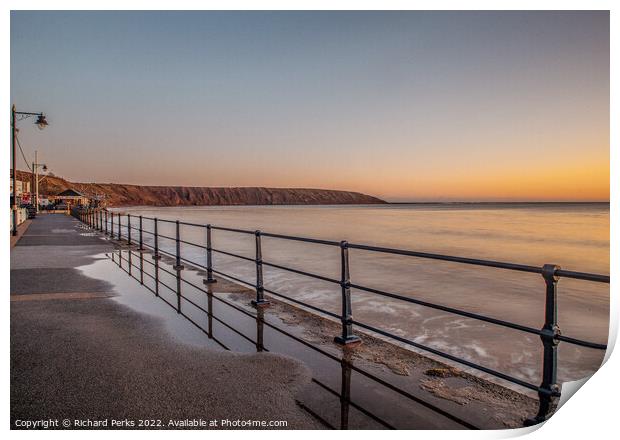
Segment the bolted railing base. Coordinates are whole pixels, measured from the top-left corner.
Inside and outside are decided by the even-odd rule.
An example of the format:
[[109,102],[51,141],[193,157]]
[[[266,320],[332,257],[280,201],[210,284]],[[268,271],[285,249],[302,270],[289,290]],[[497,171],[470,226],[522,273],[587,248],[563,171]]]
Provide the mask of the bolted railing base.
[[217,280],[213,278],[211,279],[210,279],[206,278],[208,279],[203,279],[203,284],[205,284],[205,285],[217,283]]
[[174,265],[173,268],[176,271],[181,271],[185,269],[184,265]]
[[344,338],[341,336],[337,336],[334,338],[334,342],[339,345],[343,345],[345,346],[361,344],[362,340],[357,336],[353,335]]
[[270,305],[270,301],[265,299],[261,299],[257,300],[251,300],[252,307],[253,306],[258,308],[262,308],[267,307]]
[[542,411],[539,410],[539,414],[534,417],[529,418],[524,421],[524,426],[533,426],[545,422],[551,418],[557,409],[558,404],[559,400],[559,395],[561,390],[559,385],[555,384],[551,388],[552,393],[553,392],[557,394],[553,396],[549,396],[546,394],[539,394],[539,401],[544,402],[544,407]]

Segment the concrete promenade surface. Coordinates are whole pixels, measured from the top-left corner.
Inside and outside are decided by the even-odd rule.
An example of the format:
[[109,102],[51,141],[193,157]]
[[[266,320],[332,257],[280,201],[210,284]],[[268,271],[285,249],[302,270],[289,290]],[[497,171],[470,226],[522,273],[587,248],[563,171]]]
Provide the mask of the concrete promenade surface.
[[290,358],[267,354],[238,354],[185,345],[173,339],[156,317],[140,314],[112,299],[117,293],[109,283],[87,277],[77,268],[91,263],[113,247],[108,241],[85,230],[77,220],[62,214],[37,216],[11,252],[11,373],[11,428],[24,427],[26,421],[57,420],[61,430],[65,419],[75,428],[75,420],[107,421],[107,427],[112,427],[112,420],[129,421],[129,427],[139,427],[140,420],[161,420],[165,429],[171,421],[183,424],[186,419],[225,420],[286,421],[289,429],[301,428],[312,429],[323,427],[295,403],[295,394],[310,381],[310,372],[303,364]]

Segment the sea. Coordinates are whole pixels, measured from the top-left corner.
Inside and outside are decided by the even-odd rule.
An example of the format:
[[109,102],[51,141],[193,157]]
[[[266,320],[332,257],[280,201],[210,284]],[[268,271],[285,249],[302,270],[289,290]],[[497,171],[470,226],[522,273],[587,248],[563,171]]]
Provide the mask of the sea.
[[[182,222],[337,241],[439,254],[530,265],[557,264],[564,269],[608,275],[610,270],[609,203],[430,203],[417,204],[298,206],[130,207],[114,211]],[[545,285],[541,275],[416,257],[350,249],[350,276],[354,284],[538,328],[544,324]],[[354,319],[430,347],[536,383],[541,380],[542,344],[538,336],[368,292],[352,289],[352,306]],[[562,278],[558,284],[558,322],[563,335],[599,343],[607,343],[609,328],[609,284]],[[261,245],[263,261],[335,279],[341,276],[340,249],[336,247],[263,236]],[[340,285],[264,265],[264,285],[268,289],[334,313],[341,313]],[[559,346],[558,377],[561,382],[581,379],[593,373],[601,364],[605,352],[561,342]],[[212,245],[216,249],[250,258],[255,258],[255,235],[212,230]],[[204,265],[206,260],[205,250],[187,243],[206,244],[206,228],[180,225],[182,258]],[[257,270],[253,262],[214,252],[214,269],[254,284]],[[175,227],[173,223],[159,222],[160,248],[175,253]],[[143,220],[145,231],[153,231],[153,221]],[[145,241],[152,244],[152,235],[144,234]]]

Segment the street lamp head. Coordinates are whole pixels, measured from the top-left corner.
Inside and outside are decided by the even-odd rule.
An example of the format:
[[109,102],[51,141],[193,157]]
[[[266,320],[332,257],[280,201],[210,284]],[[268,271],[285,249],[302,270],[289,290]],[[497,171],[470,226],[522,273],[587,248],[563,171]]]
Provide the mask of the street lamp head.
[[42,168],[43,171],[46,172],[47,172],[48,168],[45,164],[44,164]]
[[41,131],[42,130],[47,126],[49,125],[44,114],[40,114],[35,122],[35,123]]

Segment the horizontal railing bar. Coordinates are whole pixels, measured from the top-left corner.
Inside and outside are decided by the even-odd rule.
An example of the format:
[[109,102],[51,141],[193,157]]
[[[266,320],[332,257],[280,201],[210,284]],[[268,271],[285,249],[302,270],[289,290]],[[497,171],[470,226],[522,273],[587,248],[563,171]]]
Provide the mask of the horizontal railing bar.
[[272,267],[284,270],[302,275],[333,283],[337,284],[341,284],[340,280],[338,280],[308,272],[303,271],[296,269],[290,268],[273,263],[267,262],[263,260],[262,263],[263,265]]
[[[333,317],[337,319],[342,319],[339,315],[308,304],[302,302],[289,297],[279,293],[266,288],[264,288],[264,291],[271,294],[285,299],[300,305]],[[220,271],[213,269],[213,272],[232,279],[239,282],[251,287],[255,286],[251,283]]]
[[427,253],[400,249],[379,247],[367,245],[348,243],[348,248],[391,254],[439,260],[467,264],[491,267],[541,274],[543,270],[539,267],[512,263],[507,263],[488,260],[476,259],[438,254]]
[[[432,303],[383,291],[354,284],[350,284],[350,287],[364,291],[408,302],[427,307],[466,317],[525,332],[538,335],[542,335],[542,331],[538,329],[482,315]],[[563,336],[558,336],[557,339],[565,342],[592,348],[607,349],[606,345],[590,342]]]
[[415,342],[361,322],[353,320],[353,323],[363,328],[394,339],[417,348],[424,350],[439,356],[453,361],[469,367],[486,373],[513,383],[532,390],[546,394],[549,394],[549,391],[538,386],[486,367],[474,363],[458,357]]
[[199,269],[207,269],[207,267],[199,263],[193,261],[187,258],[183,257],[182,256],[181,260],[194,266]]
[[[401,249],[388,248],[357,244],[352,243],[348,243],[347,248],[391,254],[408,256],[452,262],[511,270],[531,273],[542,274],[542,268],[535,266],[486,260],[429,253],[405,250]],[[598,282],[609,282],[609,276],[563,270],[557,270],[555,275],[571,278],[581,279]]]
[[241,229],[223,227],[219,226],[213,226],[212,224],[211,229],[212,229],[224,231],[241,233],[255,235],[256,231],[245,230]]
[[254,284],[251,283],[224,272],[214,269],[212,269],[213,272],[220,275],[231,279],[235,281],[237,281],[243,284],[253,288]]
[[555,271],[555,275],[562,277],[589,281],[605,283],[610,283],[610,276],[597,274],[588,273],[571,271],[560,269]]
[[190,242],[180,239],[179,238],[179,242],[182,243],[189,245],[206,250],[207,248],[206,246]]
[[509,322],[494,318],[488,317],[471,312],[464,311],[457,309],[412,298],[388,292],[355,284],[350,284],[350,287],[364,291],[392,298],[426,307],[435,309],[482,321],[498,325],[533,334],[540,335],[542,334],[541,330]]
[[339,320],[341,319],[341,316],[337,314],[328,311],[320,308],[300,301],[282,294],[271,290],[264,287],[264,291],[273,295],[280,297],[297,304],[311,309],[327,315],[335,318]]
[[[140,227],[130,226],[130,229],[137,231],[140,231]],[[142,231],[143,233],[147,233],[148,234],[154,235],[154,233],[144,229],[143,227]],[[126,225],[121,225],[124,226],[126,227]]]
[[270,233],[261,231],[261,235],[267,237],[283,239],[297,241],[334,246],[340,246],[340,242],[327,240],[318,239],[301,237],[280,234]]
[[197,227],[205,228],[208,227],[204,224],[200,224],[187,222],[179,221],[179,222],[181,225]]
[[167,239],[172,241],[176,241],[176,238],[164,235],[165,234],[158,233],[158,237],[161,238]]
[[576,345],[589,348],[595,349],[606,350],[608,345],[606,344],[595,343],[563,335],[555,336],[557,340]]
[[254,258],[248,257],[233,253],[221,250],[214,248],[210,249],[214,252],[215,252],[244,260],[253,262],[257,261]]

